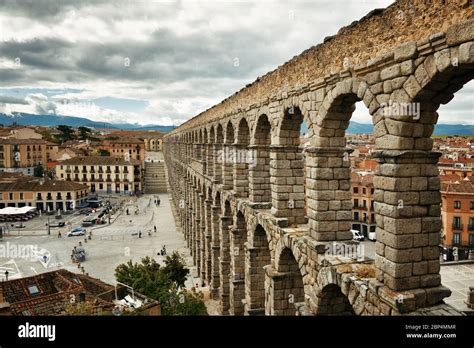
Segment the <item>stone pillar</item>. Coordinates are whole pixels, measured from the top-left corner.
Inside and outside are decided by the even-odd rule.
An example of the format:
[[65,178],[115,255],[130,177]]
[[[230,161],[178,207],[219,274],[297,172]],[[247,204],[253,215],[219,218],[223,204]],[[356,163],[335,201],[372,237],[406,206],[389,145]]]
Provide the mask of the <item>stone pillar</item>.
[[251,153],[249,167],[249,197],[251,202],[259,203],[264,202],[271,202],[270,172],[270,162],[269,145],[249,145],[249,153]]
[[437,162],[440,154],[428,151],[413,151],[381,151],[374,154],[379,164],[376,170],[376,175],[374,179],[376,220],[377,226],[376,234],[377,238],[375,263],[377,270],[377,279],[393,290],[398,291],[420,288],[430,288],[429,292],[430,300],[436,299],[440,300],[444,297],[449,295],[449,291],[441,286],[439,252],[439,242],[441,225],[440,212],[440,182],[438,174]]
[[199,194],[200,210],[200,217],[201,225],[200,223],[199,244],[199,261],[198,274],[202,281],[205,279],[205,248],[206,239],[205,237],[206,233],[206,229],[207,221],[206,223],[205,200],[205,196],[204,192]]
[[216,301],[219,297],[220,279],[220,268],[219,264],[220,248],[220,223],[219,223],[221,207],[212,205],[211,210],[212,230],[211,245],[212,252],[211,269],[211,281],[210,294],[212,299]]
[[279,272],[272,268],[271,265],[265,267],[265,315],[291,316],[295,316],[297,311],[295,304],[304,302],[304,290],[299,270],[295,271]]
[[304,163],[303,156],[298,146],[290,145],[270,145],[270,163],[272,210],[273,215],[278,218],[287,218],[289,224],[301,224],[306,222],[305,211],[304,172]]
[[264,268],[268,263],[267,259],[262,252],[266,252],[263,247],[252,247],[248,241],[245,245],[246,258],[245,263],[246,263],[245,272],[245,294],[244,315],[265,315],[265,273]]
[[222,190],[233,190],[233,156],[234,150],[231,144],[223,144],[222,160]]
[[205,262],[204,267],[205,279],[208,284],[212,283],[211,282],[212,262],[212,247],[211,249],[212,241],[212,211],[211,206],[213,201],[208,199],[205,202],[205,213],[206,221],[205,244],[205,254],[204,258]]
[[352,235],[351,231],[352,210],[350,178],[351,174],[349,155],[350,149],[343,148],[321,147],[310,147],[305,149],[306,161],[307,214],[309,219],[310,235],[318,241],[329,241],[352,240]]
[[233,226],[230,230],[230,258],[231,262],[230,279],[230,308],[229,313],[232,315],[244,315],[244,306],[243,301],[245,297],[245,253],[244,244],[247,238],[247,231],[246,229]]
[[207,175],[208,169],[208,154],[207,152],[208,148],[208,144],[204,143],[205,144],[201,144],[201,160],[203,168],[203,175]]
[[232,216],[222,216],[220,219],[220,254],[219,259],[220,269],[219,267],[220,275],[220,315],[229,314],[229,296],[230,290],[229,285],[230,263],[230,254],[229,227],[232,222]]
[[212,180],[214,176],[214,155],[215,157],[214,150],[214,144],[207,144],[207,174],[211,179]]
[[234,154],[233,177],[233,189],[237,197],[242,198],[247,198],[249,191],[249,180],[248,176],[249,172],[248,167],[248,152],[247,145],[241,144],[234,144]]
[[223,164],[222,158],[223,160],[222,145],[220,144],[214,144],[214,151],[213,164],[214,172],[213,183],[218,184],[222,182],[222,169],[223,167],[222,162]]

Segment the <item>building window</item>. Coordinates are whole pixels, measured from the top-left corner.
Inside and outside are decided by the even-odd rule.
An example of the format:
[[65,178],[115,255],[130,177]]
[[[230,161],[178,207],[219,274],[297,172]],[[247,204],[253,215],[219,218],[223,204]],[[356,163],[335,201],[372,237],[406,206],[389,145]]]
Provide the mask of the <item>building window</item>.
[[13,193],[9,193],[9,200],[13,200]]
[[471,201],[470,204],[470,209],[473,210],[474,210],[474,201]]
[[373,196],[374,192],[374,188],[371,189],[371,193]]
[[453,220],[453,228],[458,229],[462,229],[461,218],[462,217],[454,217]]
[[354,212],[354,221],[358,221],[359,219],[359,212]]
[[469,229],[470,231],[474,231],[474,218],[472,217],[470,217],[469,220]]
[[469,247],[472,247],[470,248],[474,247],[474,234],[469,234]]
[[461,240],[461,234],[457,233],[453,234],[453,244],[455,245],[459,245]]
[[354,194],[358,194],[358,187],[354,187],[353,190]]
[[24,193],[20,193],[20,200],[23,200],[24,198]]
[[461,202],[459,201],[454,201],[454,209],[460,209],[461,207]]
[[365,196],[366,192],[366,188],[363,188],[363,193]]
[[353,207],[357,208],[358,206],[358,199],[354,199],[353,202]]

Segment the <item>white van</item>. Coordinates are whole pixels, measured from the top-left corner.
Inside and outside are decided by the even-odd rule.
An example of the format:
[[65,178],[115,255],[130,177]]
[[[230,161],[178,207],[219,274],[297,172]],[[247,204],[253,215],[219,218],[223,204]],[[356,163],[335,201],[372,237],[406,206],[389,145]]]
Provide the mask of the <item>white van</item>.
[[368,235],[368,239],[372,241],[376,241],[376,233],[375,231],[373,232],[369,232]]
[[353,240],[362,241],[365,239],[365,238],[361,232],[356,230],[351,229],[352,234],[353,236]]

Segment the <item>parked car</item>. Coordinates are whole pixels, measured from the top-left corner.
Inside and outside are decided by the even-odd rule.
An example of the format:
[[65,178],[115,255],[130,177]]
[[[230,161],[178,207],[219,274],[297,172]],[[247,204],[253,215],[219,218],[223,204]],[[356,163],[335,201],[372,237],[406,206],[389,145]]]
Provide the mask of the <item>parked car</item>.
[[65,226],[65,222],[63,221],[58,221],[60,222],[50,224],[50,227],[54,227],[52,228],[59,227],[63,227]]
[[362,241],[365,239],[365,238],[362,233],[356,230],[352,230],[351,228],[351,231],[353,236],[353,240]]
[[68,237],[75,236],[84,236],[86,234],[86,230],[81,227],[77,227],[68,232],[67,235]]
[[19,222],[15,224],[15,228],[24,228],[27,226],[22,223],[24,222]]
[[91,220],[84,220],[81,225],[84,227],[88,227],[94,225],[95,221]]

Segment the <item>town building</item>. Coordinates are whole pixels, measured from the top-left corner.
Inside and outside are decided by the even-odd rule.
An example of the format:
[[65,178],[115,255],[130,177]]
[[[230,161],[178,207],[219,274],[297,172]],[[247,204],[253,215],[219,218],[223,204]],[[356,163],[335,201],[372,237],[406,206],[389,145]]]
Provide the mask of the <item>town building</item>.
[[[80,314],[75,310],[77,304],[87,304],[90,311],[89,315],[117,314],[116,309],[123,313],[127,311],[134,312],[136,307],[139,312],[148,315],[161,315],[161,308],[158,302],[136,292],[132,292],[126,287],[120,285],[114,286],[85,274],[77,274],[64,269],[57,270],[29,277],[9,280],[0,282],[0,316],[51,316],[74,315]],[[6,275],[1,275],[5,280]]]
[[125,194],[142,192],[142,168],[141,161],[132,159],[128,161],[122,158],[111,156],[91,156],[89,157],[78,157],[64,161],[56,166],[56,178],[60,180],[79,182],[88,186],[91,192],[114,193],[123,193]]
[[35,207],[40,211],[74,210],[78,206],[83,205],[86,201],[89,189],[87,186],[80,183],[29,177],[9,177],[4,176],[0,181],[0,208],[11,207],[19,207],[30,206]]
[[136,138],[121,138],[114,140],[104,140],[101,146],[101,149],[106,150],[110,153],[110,156],[119,157],[125,159],[131,159],[136,160],[143,161],[145,157],[145,145],[144,141]]
[[41,139],[0,139],[0,171],[20,171],[27,175],[33,175],[35,166],[39,164],[44,165],[54,157],[58,150],[58,145]]
[[[443,237],[442,242],[447,251],[444,259],[449,260],[455,258],[463,259],[474,258],[474,178],[470,177],[462,180],[446,182],[441,182],[441,190],[442,204],[441,213],[443,226],[442,233]],[[452,254],[455,247],[457,252]]]
[[352,206],[352,229],[359,231],[367,238],[370,232],[376,232],[376,226],[374,208],[374,187],[373,182],[374,174],[369,171],[353,171],[351,174],[351,184]]

